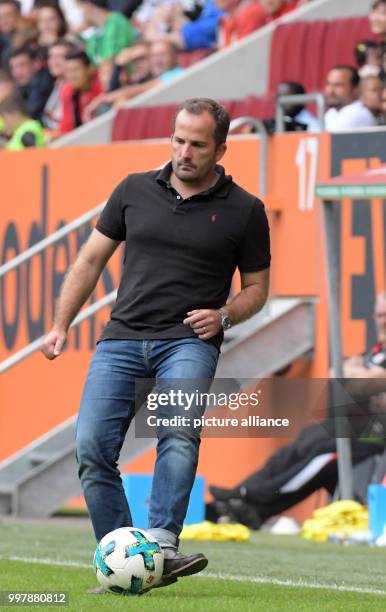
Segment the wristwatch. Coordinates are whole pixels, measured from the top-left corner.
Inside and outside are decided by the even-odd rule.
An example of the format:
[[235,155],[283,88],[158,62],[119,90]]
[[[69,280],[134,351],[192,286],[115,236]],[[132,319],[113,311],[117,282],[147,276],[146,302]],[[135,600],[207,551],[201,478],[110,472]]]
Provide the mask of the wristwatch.
[[232,325],[232,322],[230,316],[226,313],[224,309],[221,308],[217,311],[220,313],[221,317],[221,324],[222,328],[224,331],[229,329]]

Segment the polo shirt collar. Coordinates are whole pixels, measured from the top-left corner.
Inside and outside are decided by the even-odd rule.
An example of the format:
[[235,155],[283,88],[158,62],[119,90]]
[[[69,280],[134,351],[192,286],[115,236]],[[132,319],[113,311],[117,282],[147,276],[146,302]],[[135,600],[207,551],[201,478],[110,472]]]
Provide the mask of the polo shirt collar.
[[[225,174],[225,169],[220,165],[216,165],[214,170],[219,174],[219,178],[215,185],[211,187],[212,188],[195,195],[206,196],[210,196],[215,195],[223,198],[227,197],[232,183],[232,176]],[[172,170],[172,162],[170,161],[160,169],[155,178],[158,183],[164,187],[170,187],[170,178]]]

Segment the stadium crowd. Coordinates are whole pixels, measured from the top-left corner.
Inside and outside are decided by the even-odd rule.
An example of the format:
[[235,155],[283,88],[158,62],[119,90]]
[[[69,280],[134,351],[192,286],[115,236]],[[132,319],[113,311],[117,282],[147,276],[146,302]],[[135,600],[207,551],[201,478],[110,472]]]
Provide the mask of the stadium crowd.
[[[179,64],[180,53],[199,51],[206,55],[236,42],[264,25],[293,10],[308,0],[0,0],[0,128],[3,146],[14,151],[29,146],[41,146],[70,131],[110,108],[115,108],[135,96],[159,84],[172,80],[185,69]],[[386,65],[386,0],[375,0],[369,18],[375,40],[363,41],[352,53],[357,65],[336,67],[328,75],[325,92],[327,106],[326,123],[330,131],[385,124],[386,93],[383,87]],[[316,129],[312,117],[301,108],[296,108],[305,122],[303,129]]]

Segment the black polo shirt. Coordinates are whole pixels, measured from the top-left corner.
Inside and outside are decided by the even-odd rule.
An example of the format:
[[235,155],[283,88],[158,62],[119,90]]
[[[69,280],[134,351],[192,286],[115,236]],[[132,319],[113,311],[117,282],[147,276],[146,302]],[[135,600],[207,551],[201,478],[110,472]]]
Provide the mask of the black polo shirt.
[[[216,167],[220,179],[211,189],[183,200],[170,183],[171,165],[170,161],[162,170],[131,174],[120,183],[110,197],[96,225],[96,229],[111,239],[125,241],[125,250],[123,270],[116,303],[111,312],[111,319],[106,326],[100,339],[170,339],[197,337],[191,327],[183,324],[188,312],[194,309],[218,309],[226,303],[236,266],[242,272],[252,272],[266,269],[270,264],[269,231],[267,219],[262,202],[234,183],[231,176],[226,176],[221,166]],[[211,340],[219,347],[222,340],[221,333]]]

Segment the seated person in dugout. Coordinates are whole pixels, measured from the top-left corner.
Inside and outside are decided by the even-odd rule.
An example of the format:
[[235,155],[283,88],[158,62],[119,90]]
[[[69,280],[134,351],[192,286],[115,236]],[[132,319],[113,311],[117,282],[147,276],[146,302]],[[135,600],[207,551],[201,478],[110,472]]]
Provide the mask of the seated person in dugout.
[[[282,447],[271,456],[264,466],[230,489],[213,486],[208,487],[215,500],[207,506],[207,519],[214,521],[224,519],[239,522],[253,529],[259,529],[262,524],[270,518],[290,508],[323,487],[329,494],[333,494],[338,484],[337,452],[335,434],[335,421],[332,417],[322,422],[312,424],[303,429],[295,441]],[[346,359],[343,365],[345,378],[349,379],[345,388],[354,399],[349,418],[352,458],[354,466],[368,458],[384,452],[386,431],[386,291],[376,298],[374,316],[377,341],[365,354]]]

